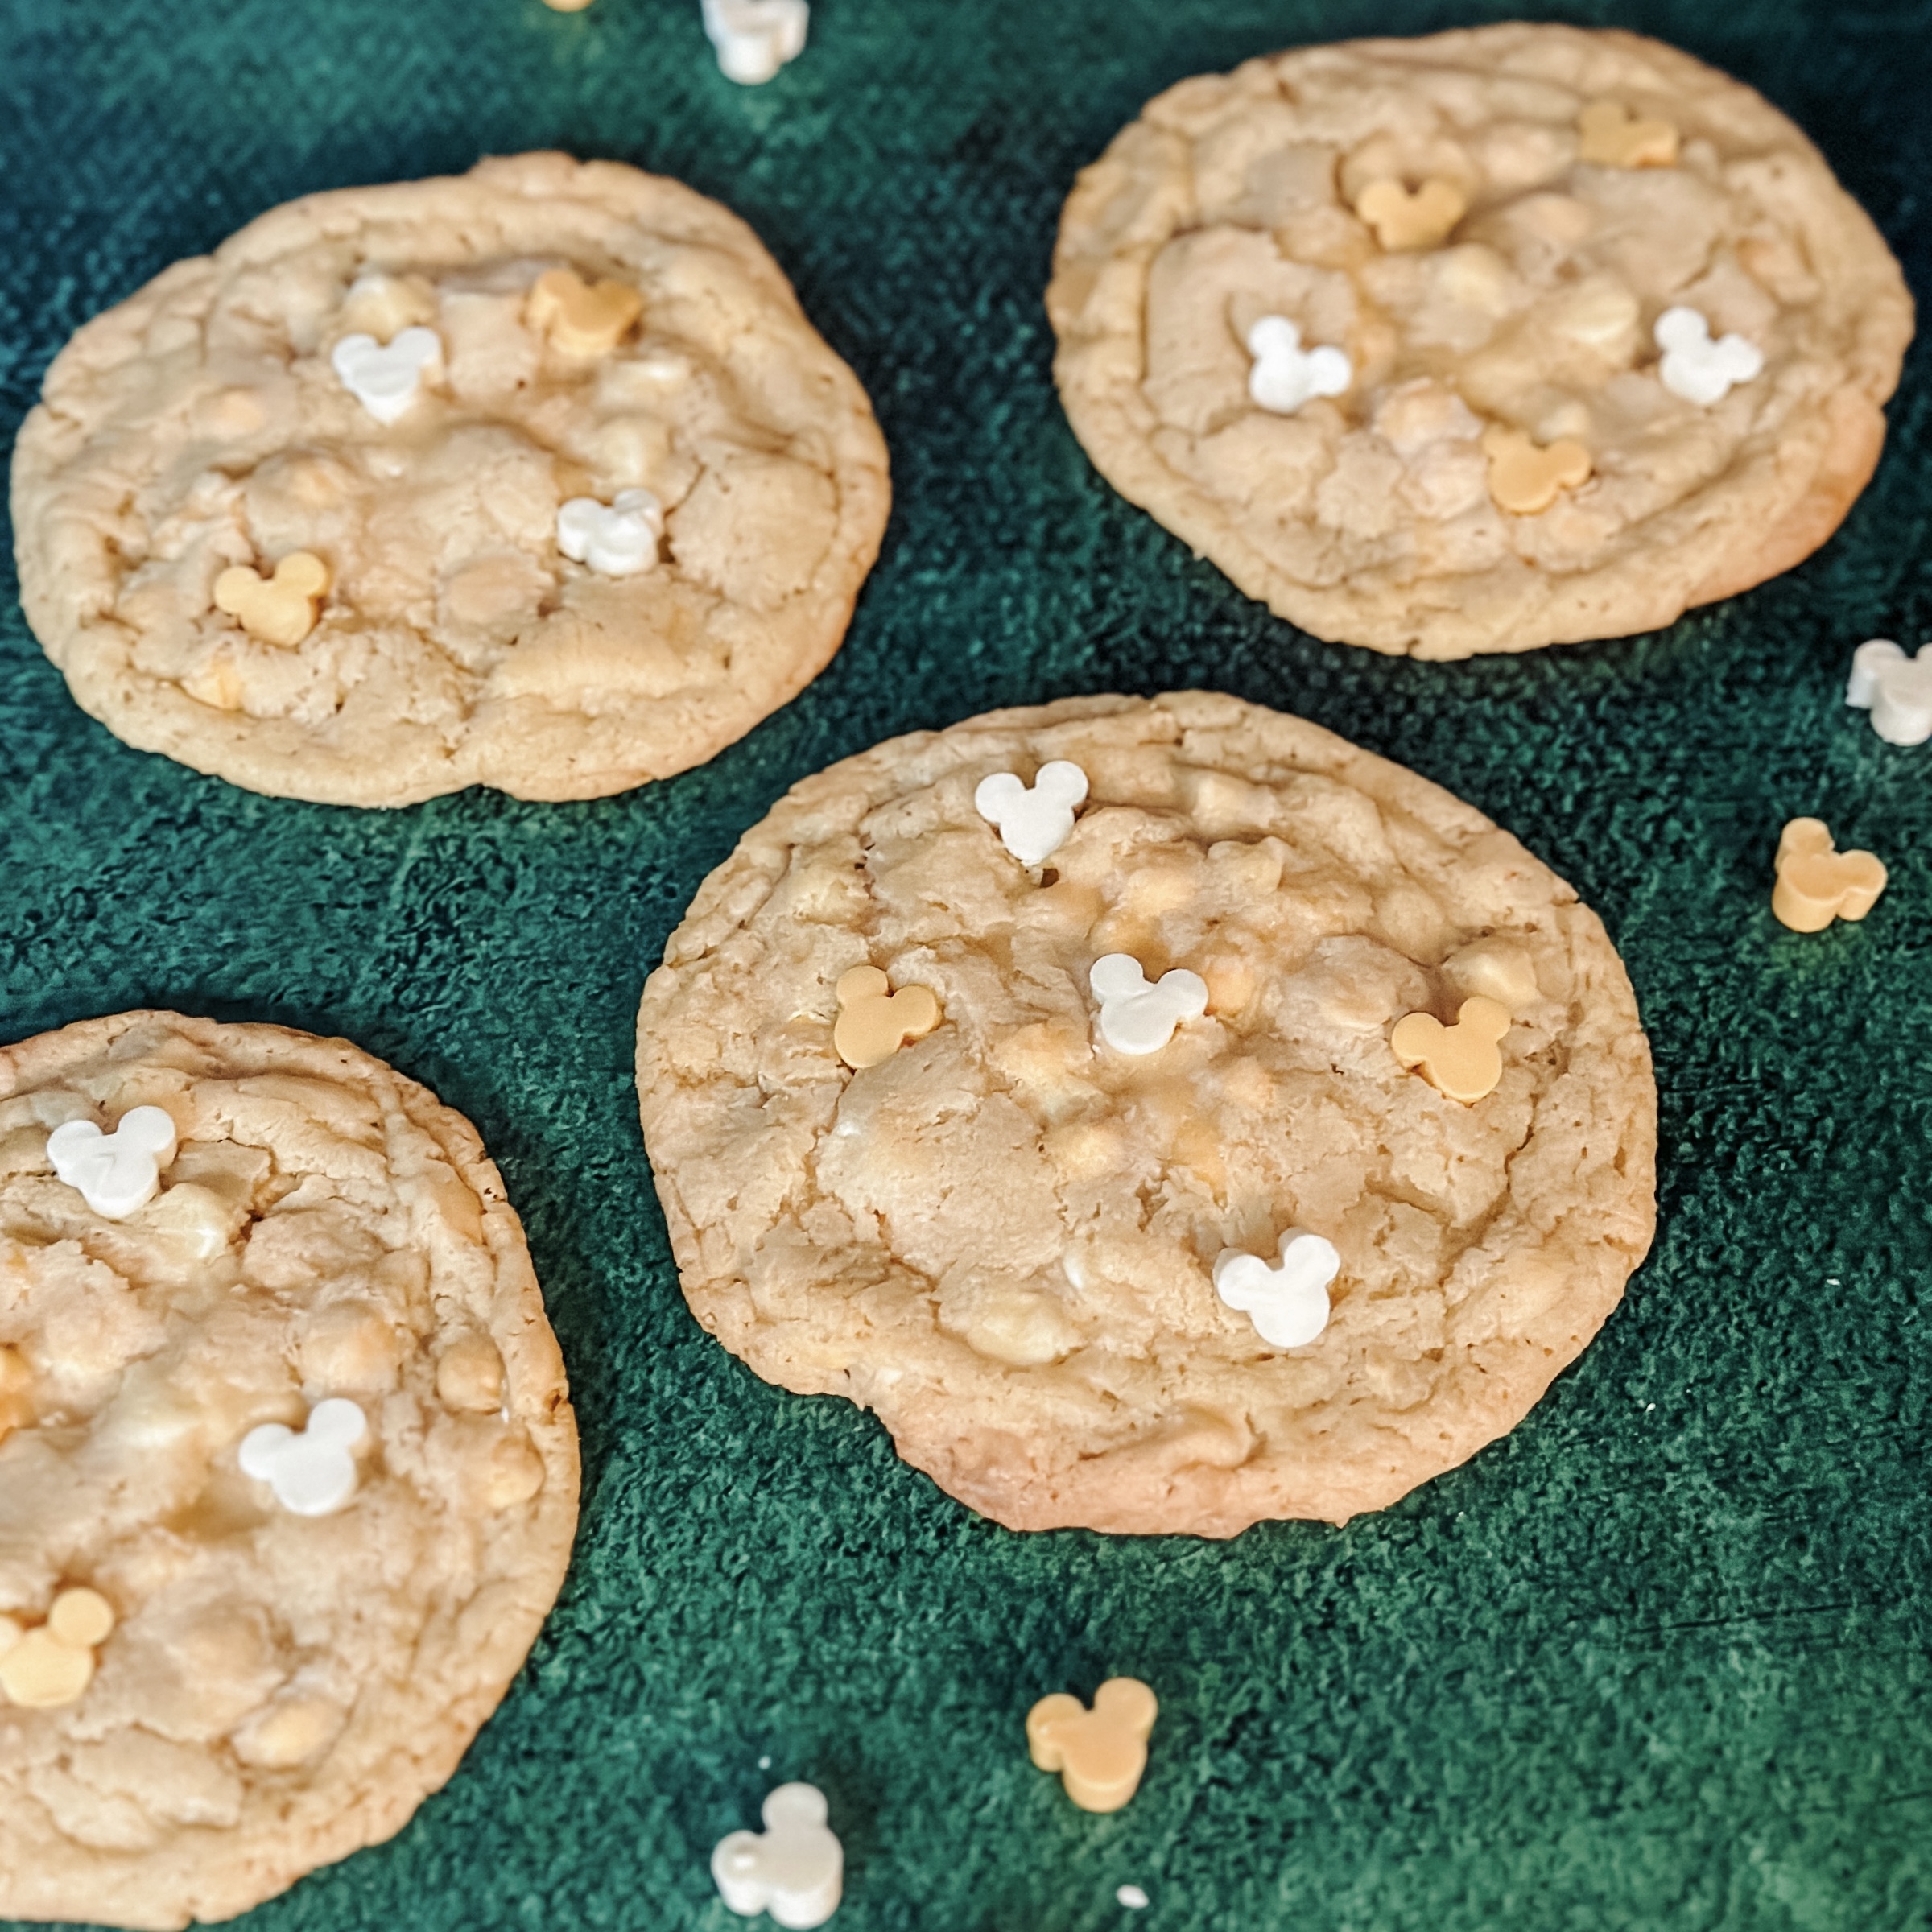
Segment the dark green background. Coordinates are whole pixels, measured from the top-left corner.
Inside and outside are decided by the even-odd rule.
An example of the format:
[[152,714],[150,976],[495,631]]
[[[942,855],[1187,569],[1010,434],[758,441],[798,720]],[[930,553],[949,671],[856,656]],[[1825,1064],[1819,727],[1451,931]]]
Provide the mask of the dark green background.
[[[394,1843],[311,1878],[258,1916],[262,1930],[734,1927],[707,1875],[709,1850],[782,1777],[822,1784],[848,1855],[842,1931],[1585,1932],[1713,1927],[1868,1932],[1932,1926],[1932,1510],[1923,1447],[1931,1375],[1932,750],[1889,748],[1839,698],[1853,644],[1932,632],[1927,357],[1912,357],[1879,478],[1820,559],[1663,635],[1440,668],[1311,642],[1249,603],[1096,477],[1057,407],[1041,302],[1058,206],[1073,174],[1158,88],[1290,43],[1450,24],[1507,10],[1307,0],[818,0],[807,54],[766,89],[741,91],[716,74],[691,0],[602,0],[574,18],[502,0],[0,0],[0,434],[74,326],[273,204],[304,191],[464,168],[480,154],[551,144],[676,174],[748,217],[872,394],[893,453],[896,509],[844,651],[803,697],[708,768],[617,800],[547,807],[475,792],[385,815],[261,799],[122,746],[73,708],[3,588],[0,619],[0,1038],[147,1003],[345,1034],[397,1063],[475,1120],[522,1211],[576,1389],[587,1481],[576,1563],[533,1662],[454,1781]],[[886,735],[1067,692],[1212,685],[1305,714],[1437,778],[1516,831],[1600,910],[1628,960],[1656,1051],[1662,1120],[1658,1245],[1600,1341],[1509,1439],[1385,1513],[1346,1528],[1264,1525],[1228,1546],[1005,1534],[939,1495],[854,1409],[769,1390],[699,1332],[679,1297],[638,1133],[630,1067],[639,984],[703,875],[790,782]],[[1760,87],[1808,129],[1932,294],[1932,6],[1653,3],[1566,10],[1673,38]],[[1145,1675],[1164,1704],[1142,1794],[1112,1820],[1079,1814],[1024,1757],[1028,1704],[1115,1671]],[[1796,938],[1766,910],[1777,829],[1806,812],[1888,860],[1893,885],[1865,926]]]

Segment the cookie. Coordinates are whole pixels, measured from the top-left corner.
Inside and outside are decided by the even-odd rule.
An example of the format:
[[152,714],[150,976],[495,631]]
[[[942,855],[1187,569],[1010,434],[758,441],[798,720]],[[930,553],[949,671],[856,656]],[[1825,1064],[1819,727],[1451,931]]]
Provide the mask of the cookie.
[[0,1916],[162,1928],[229,1918],[281,1891],[307,1871],[392,1835],[448,1777],[522,1664],[561,1585],[576,1521],[579,1457],[564,1372],[518,1219],[471,1126],[423,1089],[350,1044],[280,1029],[139,1012],[72,1026],[0,1052]]
[[84,326],[56,359],[17,444],[11,496],[23,606],[80,704],[124,740],[260,791],[341,804],[397,806],[477,783],[540,800],[601,796],[708,759],[803,688],[836,650],[879,543],[890,502],[885,448],[857,380],[806,321],[782,272],[743,221],[684,186],[621,164],[541,153],[484,161],[464,176],[320,193],[276,208]]
[[1874,469],[1913,312],[1903,276],[1878,233],[1801,131],[1751,89],[1669,47],[1624,32],[1517,23],[1303,49],[1185,81],[1158,97],[1081,176],[1064,209],[1047,303],[1059,343],[1055,373],[1073,428],[1102,475],[1274,612],[1323,638],[1439,659],[1645,631],[1793,567],[1833,533]]
[[[1220,695],[1073,699],[890,741],[799,784],[706,881],[643,992],[637,1067],[642,1123],[686,1296],[700,1323],[764,1378],[801,1393],[841,1394],[880,1414],[902,1455],[971,1507],[1009,1526],[1229,1536],[1261,1517],[1346,1518],[1385,1506],[1517,1424],[1615,1307],[1653,1232],[1655,1098],[1648,1051],[1624,968],[1595,914],[1513,838],[1433,784],[1309,724]],[[880,1059],[840,1050],[840,1004],[920,989],[937,1013]],[[1399,1055],[1392,1035],[1418,1013],[1464,1047],[1426,1040]],[[866,968],[896,990],[848,986]]]

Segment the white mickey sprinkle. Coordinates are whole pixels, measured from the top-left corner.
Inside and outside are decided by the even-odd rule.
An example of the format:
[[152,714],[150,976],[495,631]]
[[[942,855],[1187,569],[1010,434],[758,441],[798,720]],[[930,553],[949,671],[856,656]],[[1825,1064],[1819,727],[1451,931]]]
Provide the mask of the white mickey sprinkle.
[[572,498],[562,504],[557,514],[557,542],[564,555],[605,576],[621,577],[648,571],[657,563],[664,518],[659,500],[649,489],[634,489],[620,492],[609,506],[591,497]]
[[344,385],[380,423],[392,426],[410,409],[419,393],[425,370],[441,356],[441,342],[433,330],[417,324],[402,330],[385,346],[368,333],[353,333],[337,341],[331,354],[332,366]]
[[1855,650],[1846,696],[1847,704],[1870,711],[1873,730],[1885,741],[1899,745],[1917,745],[1932,737],[1932,644],[1923,645],[1915,657],[1908,657],[1899,645],[1889,639],[1871,639]]
[[1284,1349],[1301,1347],[1316,1340],[1326,1328],[1331,1311],[1327,1288],[1339,1270],[1340,1259],[1336,1248],[1323,1236],[1291,1228],[1281,1236],[1278,1263],[1271,1265],[1261,1257],[1236,1249],[1224,1249],[1214,1264],[1212,1279],[1220,1299],[1229,1307],[1248,1314],[1257,1333],[1271,1346]]
[[715,48],[720,71],[729,78],[745,85],[766,82],[804,49],[811,11],[807,0],[701,0],[704,31]]
[[1706,407],[1722,401],[1732,386],[1754,379],[1765,366],[1762,352],[1745,338],[1733,332],[1712,341],[1707,318],[1695,308],[1679,305],[1663,311],[1654,325],[1654,341],[1663,353],[1658,374],[1664,387],[1678,398]]
[[358,1479],[353,1451],[367,1433],[367,1422],[359,1406],[345,1397],[328,1397],[313,1407],[299,1435],[279,1424],[265,1424],[250,1431],[239,1445],[238,1461],[244,1473],[270,1484],[279,1505],[291,1513],[306,1517],[322,1517],[340,1509],[354,1493]]
[[823,1925],[835,1913],[842,1896],[843,1854],[840,1840],[827,1825],[828,1807],[823,1793],[808,1783],[788,1783],[770,1791],[762,1806],[765,1832],[734,1831],[719,1842],[713,1852],[711,1870],[721,1898],[731,1911],[746,1918],[765,1911],[780,1926],[799,1932]]
[[1294,414],[1312,398],[1338,395],[1348,390],[1354,374],[1349,357],[1339,348],[1324,345],[1303,351],[1298,324],[1277,314],[1260,318],[1248,332],[1246,345],[1253,361],[1249,377],[1249,395],[1257,405],[1275,413]]
[[1208,989],[1201,976],[1185,968],[1170,969],[1158,983],[1150,985],[1138,962],[1128,954],[1109,954],[1096,960],[1089,972],[1090,989],[1102,1005],[1097,1023],[1103,1039],[1117,1051],[1137,1056],[1152,1053],[1166,1046],[1179,1026],[1205,1013]]
[[144,1104],[123,1113],[114,1133],[105,1134],[92,1121],[71,1121],[53,1129],[47,1141],[47,1153],[59,1179],[80,1191],[92,1212],[115,1221],[126,1219],[151,1199],[158,1190],[160,1173],[174,1160],[177,1135],[172,1117],[160,1107]]
[[973,795],[976,810],[997,829],[1007,851],[1026,867],[1038,866],[1063,844],[1073,831],[1075,809],[1088,797],[1088,779],[1081,767],[1071,761],[1055,760],[1041,766],[1030,789],[1012,771],[992,774],[980,782]]

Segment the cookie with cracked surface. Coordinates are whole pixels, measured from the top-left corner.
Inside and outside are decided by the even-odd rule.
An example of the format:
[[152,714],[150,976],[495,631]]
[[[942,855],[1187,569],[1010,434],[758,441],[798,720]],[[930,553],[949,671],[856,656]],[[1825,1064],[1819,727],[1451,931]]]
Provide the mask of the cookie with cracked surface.
[[[1885,243],[1806,136],[1752,90],[1671,47],[1624,32],[1515,23],[1302,49],[1183,82],[1158,97],[1081,176],[1064,209],[1047,303],[1058,339],[1055,377],[1074,429],[1102,475],[1273,610],[1324,639],[1448,659],[1649,630],[1792,567],[1833,533],[1874,469],[1913,314],[1910,295]],[[1762,373],[1707,404],[1674,394],[1661,377],[1657,320],[1682,306],[1762,352]],[[1250,396],[1250,331],[1272,315],[1350,359],[1348,389],[1277,414]],[[1496,429],[1586,448],[1592,473],[1520,514],[1490,490],[1483,436]],[[1451,221],[1439,235],[1381,235],[1374,193],[1438,188]]]
[[[1307,723],[1222,696],[1072,699],[889,742],[799,784],[705,883],[644,989],[637,1063],[642,1123],[687,1298],[701,1323],[765,1378],[802,1393],[841,1394],[880,1414],[902,1456],[976,1509],[1009,1526],[1229,1536],[1262,1517],[1345,1518],[1385,1505],[1516,1425],[1596,1331],[1648,1247],[1653,1221],[1654,1085],[1629,980],[1598,919],[1516,840],[1433,784]],[[1326,1327],[1307,1345],[1275,1348],[1216,1292],[1213,1265],[1230,1249],[1271,1257],[1291,1226],[1331,1241],[1340,1259]],[[1465,1105],[1402,1066],[1389,1035],[1410,1011],[1454,1015],[1472,995],[1505,1004],[1512,1018],[1495,1091]],[[974,804],[983,779],[1073,762],[1089,781],[1080,817],[1043,867],[1022,865]],[[836,987],[861,964],[935,992],[943,1017],[932,1032],[857,1072],[835,1051]],[[1115,955],[1204,980],[1208,997],[1156,1041],[1112,1046],[1098,1026],[1094,962]]]
[[[258,791],[331,803],[396,806],[477,783],[544,800],[601,796],[679,771],[711,757],[803,688],[836,650],[882,534],[890,497],[884,445],[859,382],[806,320],[782,273],[743,221],[691,189],[621,164],[534,154],[485,161],[464,176],[320,193],[278,208],[83,327],[55,361],[14,453],[11,497],[23,597],[31,626],[81,704],[124,740]],[[214,594],[225,572],[270,575],[297,554],[320,565],[314,600],[253,627]]]
[[[472,1127],[419,1086],[349,1044],[280,1029],[140,1012],[74,1025],[0,1051],[0,1354],[13,1368],[0,1463],[0,1916],[163,1928],[229,1918],[281,1891],[307,1871],[392,1835],[449,1776],[521,1666],[561,1585],[576,1522],[579,1457],[563,1368],[518,1219]],[[72,1119],[109,1126],[138,1106],[166,1109],[177,1132],[151,1199],[117,1220],[96,1213],[46,1157],[49,1132]],[[60,1682],[43,1669],[10,1696],[6,1640],[23,1652],[56,1604],[78,1590],[105,1600],[107,1632]],[[287,1455],[312,1418],[309,1447],[341,1459],[328,1493],[291,1487]]]

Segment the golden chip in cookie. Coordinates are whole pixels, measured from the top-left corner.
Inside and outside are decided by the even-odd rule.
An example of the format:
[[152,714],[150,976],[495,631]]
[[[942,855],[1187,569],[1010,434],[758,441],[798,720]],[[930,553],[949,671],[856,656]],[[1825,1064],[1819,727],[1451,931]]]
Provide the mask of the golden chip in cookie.
[[449,1776],[520,1667],[561,1585],[576,1519],[579,1455],[562,1364],[518,1219],[471,1126],[417,1084],[343,1040],[138,1012],[71,1026],[0,1052],[0,1917],[170,1928],[242,1913],[315,1868],[392,1835]]
[[[1874,469],[1913,312],[1903,276],[1881,237],[1806,137],[1752,90],[1671,47],[1624,32],[1515,23],[1302,49],[1181,83],[1156,98],[1081,176],[1064,209],[1047,304],[1058,339],[1055,377],[1073,428],[1104,477],[1277,613],[1322,638],[1437,659],[1623,634],[1658,626],[1795,565],[1833,533]],[[1501,437],[1567,452],[1559,487],[1494,490],[1485,453]]]
[[480,783],[531,799],[575,799],[619,791],[704,761],[797,693],[834,654],[879,544],[890,500],[885,448],[856,378],[807,322],[783,275],[743,221],[690,188],[618,163],[534,154],[484,162],[464,176],[314,194],[262,215],[207,257],[180,263],[80,331],[55,361],[15,449],[11,498],[23,606],[79,702],[122,739],[258,791],[331,803],[390,807]]
[[[880,1414],[902,1456],[972,1507],[1010,1526],[1228,1535],[1268,1517],[1341,1520],[1389,1504],[1517,1424],[1615,1307],[1653,1232],[1655,1101],[1649,1053],[1624,969],[1597,918],[1513,838],[1438,787],[1310,724],[1223,696],[1073,699],[888,742],[799,784],[705,883],[643,993],[637,1065],[642,1124],[687,1298],[702,1324],[766,1379],[803,1393],[842,1394]],[[838,1051],[840,987],[865,970],[930,993],[935,1025],[856,1067]],[[1447,1027],[1460,1015],[1501,1074],[1441,1091],[1393,1035],[1417,1013]],[[1028,787],[1039,823],[1015,826]]]

